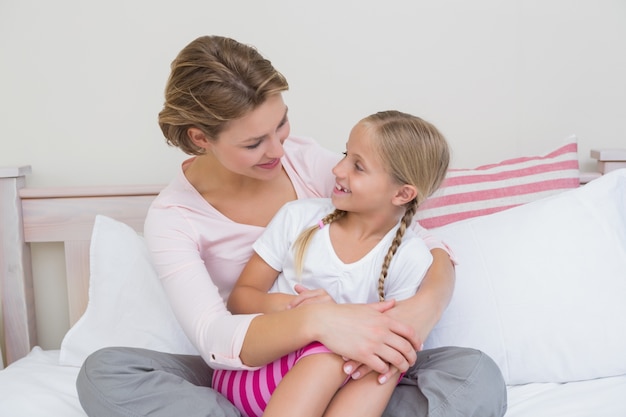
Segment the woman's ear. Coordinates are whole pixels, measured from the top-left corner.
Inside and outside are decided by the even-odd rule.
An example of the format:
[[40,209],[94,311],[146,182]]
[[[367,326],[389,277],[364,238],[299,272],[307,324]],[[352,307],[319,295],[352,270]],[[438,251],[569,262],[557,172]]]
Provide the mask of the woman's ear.
[[408,184],[404,184],[398,189],[395,195],[392,200],[393,205],[401,206],[411,201],[417,197],[417,188],[414,186]]
[[210,143],[205,134],[199,128],[192,127],[187,130],[187,134],[195,146],[206,151]]

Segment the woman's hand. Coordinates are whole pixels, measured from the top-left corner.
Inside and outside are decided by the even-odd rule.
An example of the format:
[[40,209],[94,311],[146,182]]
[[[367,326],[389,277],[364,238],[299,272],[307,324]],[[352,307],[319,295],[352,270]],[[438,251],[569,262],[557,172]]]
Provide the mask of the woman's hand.
[[316,289],[312,290],[307,288],[299,284],[294,287],[294,290],[298,293],[287,306],[288,309],[297,307],[297,306],[315,303],[335,303],[335,301],[325,290],[321,289]]
[[[413,297],[396,303],[395,307],[385,311],[385,314],[393,319],[411,326],[415,335],[413,342],[417,345],[417,350],[421,350],[423,343],[441,317],[451,298],[454,286],[455,278],[454,267],[447,252],[440,249],[433,249],[431,252],[433,256],[433,262],[422,282],[418,291]],[[354,360],[348,360],[344,366],[344,370],[351,370],[353,379],[359,379],[373,370],[364,364]],[[387,380],[393,374],[392,370],[379,376],[379,380]]]
[[416,341],[412,327],[396,320],[383,313],[395,305],[395,300],[385,302],[369,304],[347,304],[325,305],[317,310],[315,326],[317,329],[316,338],[332,351],[341,356],[351,358],[355,361],[364,364],[376,372],[386,375],[393,366],[404,373],[416,360]]

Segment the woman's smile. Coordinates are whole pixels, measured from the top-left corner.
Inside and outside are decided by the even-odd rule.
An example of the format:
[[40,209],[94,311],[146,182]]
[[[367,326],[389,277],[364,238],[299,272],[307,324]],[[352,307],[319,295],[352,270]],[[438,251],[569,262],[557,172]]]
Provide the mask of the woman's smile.
[[257,167],[264,169],[271,170],[275,168],[279,165],[280,165],[280,158],[276,158],[268,162],[261,164],[257,164]]

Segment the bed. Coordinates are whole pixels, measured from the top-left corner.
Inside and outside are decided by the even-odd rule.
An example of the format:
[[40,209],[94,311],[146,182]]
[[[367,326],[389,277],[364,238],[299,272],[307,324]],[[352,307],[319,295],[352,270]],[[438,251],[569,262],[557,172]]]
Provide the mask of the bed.
[[[426,347],[457,345],[476,347],[488,353],[500,366],[508,386],[508,417],[540,416],[626,416],[626,243],[626,150],[591,151],[598,162],[598,172],[580,173],[575,140],[551,152],[535,157],[518,158],[470,169],[453,170],[441,189],[420,212],[420,220],[439,234],[453,249],[457,263],[457,286],[449,307],[426,343]],[[92,350],[109,345],[139,346],[165,351],[188,353],[194,352],[169,310],[141,237],[143,218],[161,185],[29,189],[27,182],[30,166],[0,168],[0,293],[2,305],[3,361],[0,377],[0,416],[85,416],[78,401],[74,383],[81,362]],[[37,346],[30,242],[64,242],[71,327],[58,350],[44,350]]]

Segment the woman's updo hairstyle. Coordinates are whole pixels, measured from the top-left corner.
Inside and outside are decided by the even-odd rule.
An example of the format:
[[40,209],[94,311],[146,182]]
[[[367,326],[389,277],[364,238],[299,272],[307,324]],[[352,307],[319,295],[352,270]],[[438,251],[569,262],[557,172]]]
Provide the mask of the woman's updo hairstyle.
[[232,39],[218,36],[204,36],[194,40],[181,51],[171,64],[171,72],[165,90],[165,104],[158,116],[159,124],[168,144],[179,148],[184,152],[191,155],[199,155],[203,152],[192,142],[187,133],[189,128],[194,127],[200,129],[208,139],[216,139],[229,122],[242,117],[262,104],[271,95],[288,90],[288,84],[284,76],[273,67],[270,61],[264,58],[255,48],[238,42]]

